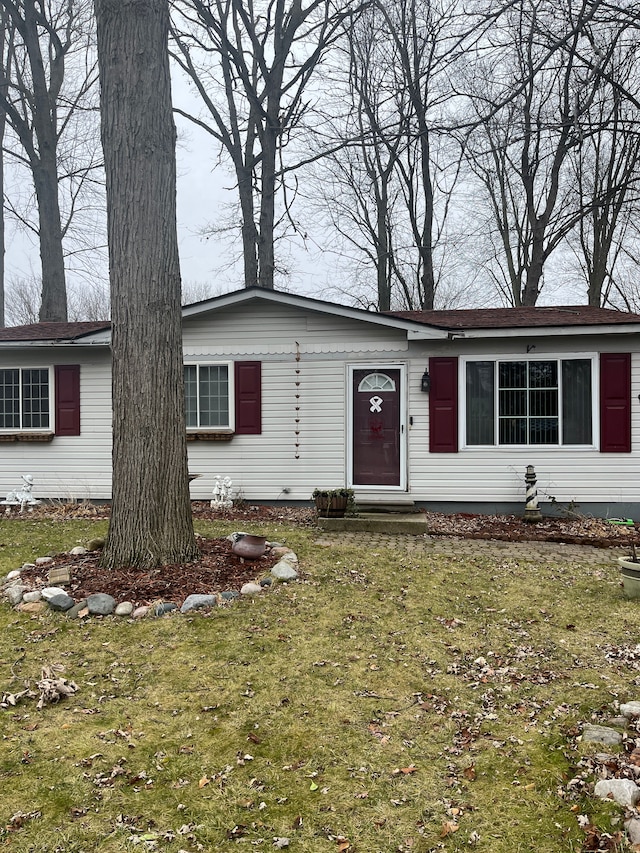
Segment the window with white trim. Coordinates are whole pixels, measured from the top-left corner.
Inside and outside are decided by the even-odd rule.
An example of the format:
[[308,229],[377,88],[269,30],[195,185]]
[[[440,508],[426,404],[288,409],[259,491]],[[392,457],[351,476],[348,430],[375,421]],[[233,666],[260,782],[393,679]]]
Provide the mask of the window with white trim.
[[594,436],[593,413],[593,358],[574,358],[467,361],[465,367],[465,382],[466,442],[467,446],[490,445],[508,446],[573,445],[592,445]]
[[231,416],[232,407],[231,392],[230,364],[185,364],[184,369],[186,413],[186,428],[211,429],[228,429],[233,427]]
[[48,368],[11,369],[0,369],[0,430],[49,430],[51,421],[50,400],[50,377]]

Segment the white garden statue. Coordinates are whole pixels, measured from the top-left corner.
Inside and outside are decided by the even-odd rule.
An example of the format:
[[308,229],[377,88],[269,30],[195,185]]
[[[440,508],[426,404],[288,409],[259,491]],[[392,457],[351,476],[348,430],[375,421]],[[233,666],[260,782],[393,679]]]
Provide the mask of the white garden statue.
[[22,486],[9,492],[5,500],[0,502],[0,504],[8,507],[13,506],[20,506],[21,511],[27,506],[32,506],[40,504],[40,501],[34,498],[32,492],[34,480],[31,474],[26,474],[21,477],[23,482]]
[[218,474],[215,479],[215,485],[213,491],[213,498],[210,503],[211,508],[218,509],[228,509],[233,506],[233,502],[231,494],[232,484],[232,480],[228,477],[223,478]]

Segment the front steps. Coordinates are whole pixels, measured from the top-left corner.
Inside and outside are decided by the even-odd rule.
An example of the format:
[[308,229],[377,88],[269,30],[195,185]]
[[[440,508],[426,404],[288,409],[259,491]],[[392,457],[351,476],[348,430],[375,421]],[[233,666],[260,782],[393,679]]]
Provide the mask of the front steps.
[[339,518],[326,518],[318,517],[317,522],[321,529],[328,532],[357,532],[393,534],[423,535],[427,533],[427,524],[425,515],[421,512],[388,511],[377,509],[371,512],[359,511],[358,516]]

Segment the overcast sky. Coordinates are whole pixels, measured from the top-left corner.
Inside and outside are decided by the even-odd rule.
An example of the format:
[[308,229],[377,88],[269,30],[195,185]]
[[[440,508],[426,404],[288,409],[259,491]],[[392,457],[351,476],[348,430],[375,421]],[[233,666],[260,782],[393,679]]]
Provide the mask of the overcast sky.
[[[243,287],[241,262],[229,267],[232,257],[240,255],[240,244],[232,245],[232,237],[223,235],[205,237],[202,232],[208,224],[222,217],[221,205],[237,199],[232,173],[216,162],[216,141],[206,133],[180,116],[176,116],[178,135],[177,160],[178,184],[177,188],[179,245],[182,279],[186,285],[211,285],[211,295]],[[330,269],[334,258],[323,259],[313,245],[307,250],[300,244],[285,260],[292,273],[285,287],[298,293],[320,296],[330,278]],[[5,261],[5,280],[40,278],[39,247],[34,235],[26,235],[7,222],[7,243]],[[185,83],[175,73],[173,81],[173,100],[184,109],[191,96]],[[95,276],[107,282],[108,276],[106,260],[94,266]],[[28,171],[22,169],[20,180],[30,180]],[[30,183],[24,190],[30,194],[33,188]],[[276,251],[280,253],[283,247],[279,246]]]

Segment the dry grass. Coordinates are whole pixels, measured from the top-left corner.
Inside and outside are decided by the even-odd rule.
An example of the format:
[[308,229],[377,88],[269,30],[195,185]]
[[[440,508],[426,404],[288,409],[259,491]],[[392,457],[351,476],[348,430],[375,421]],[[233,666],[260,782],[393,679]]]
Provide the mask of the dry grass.
[[[620,810],[591,799],[588,787],[567,793],[580,753],[575,738],[580,722],[613,714],[614,703],[640,697],[640,673],[633,658],[607,654],[612,648],[635,650],[640,628],[638,605],[623,599],[613,561],[600,567],[514,561],[506,553],[501,562],[478,555],[470,559],[315,546],[315,532],[280,526],[265,531],[272,538],[286,539],[302,559],[305,579],[205,616],[173,617],[129,623],[110,618],[78,623],[52,613],[32,619],[0,604],[0,693],[36,683],[43,665],[62,665],[80,689],[74,696],[36,712],[34,700],[1,712],[0,839],[10,851],[217,851],[274,849],[274,839],[286,838],[295,853],[463,850],[552,853],[582,850],[586,838],[576,816],[585,813],[602,832],[615,833]],[[67,548],[103,529],[103,523],[70,521],[63,523],[0,521],[0,575],[39,553]],[[222,536],[232,527],[208,522],[199,531]]]

